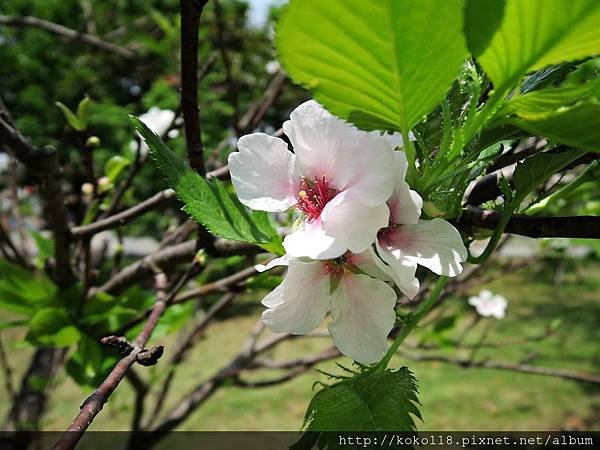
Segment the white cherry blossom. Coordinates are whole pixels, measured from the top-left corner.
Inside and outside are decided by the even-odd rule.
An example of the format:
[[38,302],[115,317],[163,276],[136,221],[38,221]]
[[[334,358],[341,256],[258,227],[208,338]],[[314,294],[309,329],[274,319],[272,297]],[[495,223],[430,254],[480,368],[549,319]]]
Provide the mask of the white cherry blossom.
[[252,209],[274,212],[285,211],[293,207],[303,216],[296,229],[284,239],[284,247],[291,256],[318,259],[329,259],[339,257],[347,251],[358,253],[365,251],[374,241],[378,230],[388,225],[389,213],[386,202],[392,192],[395,176],[393,150],[400,140],[374,132],[364,132],[331,114],[315,101],[308,101],[297,107],[283,125],[283,130],[291,142],[295,153],[290,152],[283,140],[261,133],[255,133],[241,137],[238,142],[238,151],[229,155],[229,166],[233,185],[241,202]]
[[501,319],[505,317],[505,312],[507,305],[507,301],[505,297],[493,294],[490,290],[484,289],[476,296],[471,296],[468,301],[470,305],[475,306],[477,313],[484,317],[494,317],[497,319]]
[[459,233],[450,223],[445,220],[438,218],[427,220],[420,220],[423,201],[417,192],[411,190],[405,179],[407,164],[406,157],[403,152],[399,151],[395,153],[396,170],[397,176],[393,193],[388,201],[389,213],[389,223],[386,227],[379,230],[376,245],[379,256],[390,266],[394,274],[394,280],[402,292],[411,298],[418,292],[419,285],[414,276],[415,271],[418,264],[427,267],[436,274],[453,277],[462,272],[462,264],[467,258],[467,251]]
[[272,331],[276,333],[307,334],[319,326],[329,311],[332,319],[328,327],[335,344],[342,353],[361,363],[372,363],[382,359],[387,349],[386,339],[395,322],[395,314],[394,309],[397,298],[395,292],[384,280],[391,281],[391,278],[378,260],[371,248],[360,254],[347,254],[334,260],[303,260],[285,256],[274,260],[265,266],[256,267],[260,271],[279,265],[289,265],[287,274],[282,283],[263,299],[262,303],[268,308],[262,315],[265,325]]

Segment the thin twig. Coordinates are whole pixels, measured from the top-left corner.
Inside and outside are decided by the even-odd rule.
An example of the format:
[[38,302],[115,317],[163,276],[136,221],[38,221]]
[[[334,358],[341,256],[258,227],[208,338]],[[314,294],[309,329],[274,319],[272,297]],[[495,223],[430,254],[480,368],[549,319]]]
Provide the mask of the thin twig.
[[76,240],[91,236],[105,230],[125,225],[147,212],[161,205],[170,199],[174,197],[175,193],[172,189],[166,189],[141,202],[136,205],[121,212],[99,220],[90,224],[71,228],[71,237]]
[[203,318],[199,321],[189,330],[185,331],[178,341],[179,343],[177,347],[174,351],[168,365],[169,369],[167,376],[161,386],[160,392],[158,393],[156,402],[146,428],[149,428],[157,417],[163,406],[176,373],[176,369],[183,361],[188,351],[193,347],[194,343],[202,335],[217,313],[229,306],[234,298],[234,293],[226,293],[214,304],[210,307]]
[[416,361],[431,361],[442,362],[457,365],[466,368],[485,368],[512,371],[567,379],[582,382],[600,384],[600,375],[578,372],[562,369],[516,363],[512,363],[489,360],[475,361],[468,359],[455,358],[442,355],[421,355],[404,352],[400,352],[400,356]]
[[71,29],[59,24],[31,16],[12,16],[0,15],[0,25],[4,25],[18,27],[32,27],[44,30],[66,38],[72,41],[78,41],[92,46],[96,48],[116,54],[127,59],[132,59],[136,56],[133,51],[124,47],[105,41],[97,36],[87,33],[81,32]]

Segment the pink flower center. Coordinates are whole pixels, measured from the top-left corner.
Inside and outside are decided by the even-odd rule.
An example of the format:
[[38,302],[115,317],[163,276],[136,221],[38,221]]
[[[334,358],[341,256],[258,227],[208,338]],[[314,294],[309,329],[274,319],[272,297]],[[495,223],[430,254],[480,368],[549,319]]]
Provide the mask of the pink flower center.
[[395,241],[397,228],[394,224],[387,227],[380,229],[377,234],[377,237],[381,245],[392,246],[394,241]]
[[334,198],[337,193],[335,189],[331,188],[325,176],[319,178],[315,177],[315,180],[309,180],[305,177],[301,177],[300,189],[298,196],[298,202],[296,207],[306,215],[306,221],[311,222],[319,218],[325,206],[330,200]]

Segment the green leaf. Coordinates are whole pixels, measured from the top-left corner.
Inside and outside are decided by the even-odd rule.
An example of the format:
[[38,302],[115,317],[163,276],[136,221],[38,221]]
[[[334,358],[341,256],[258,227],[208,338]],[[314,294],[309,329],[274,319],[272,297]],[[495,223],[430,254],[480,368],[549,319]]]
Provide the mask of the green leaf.
[[581,102],[572,106],[561,108],[552,114],[541,118],[528,120],[521,118],[514,118],[509,120],[509,122],[537,136],[543,136],[560,143],[574,147],[596,152],[600,152],[600,101],[594,100]]
[[30,230],[30,234],[36,242],[38,253],[35,259],[36,266],[40,269],[43,269],[45,266],[45,261],[50,258],[54,255],[54,249],[55,249],[53,240],[44,236],[36,230]]
[[8,262],[4,260],[0,260],[0,306],[8,310],[19,314],[32,315],[35,310],[51,302],[57,290],[56,286],[44,274],[35,274],[17,265]]
[[65,118],[70,126],[77,131],[81,131],[85,130],[86,126],[66,105],[58,101],[54,104],[61,109]]
[[556,173],[584,154],[586,152],[570,149],[565,149],[561,151],[544,152],[533,156],[518,164],[513,175],[513,182],[516,192],[516,197],[521,199],[537,186],[544,182],[552,175]]
[[187,165],[163,143],[161,139],[136,117],[131,116],[131,120],[135,128],[143,137],[149,147],[153,159],[169,185],[176,192],[177,196],[185,205],[183,209],[195,220],[203,225],[213,234],[228,239],[258,244],[269,251],[279,254],[284,254],[280,238],[270,223],[267,213],[260,211],[249,212],[229,190],[218,180],[207,181]]
[[503,17],[506,0],[466,0],[464,31],[469,49],[474,56],[479,56],[488,46],[494,34],[501,23]]
[[83,99],[79,102],[77,110],[77,117],[79,121],[83,126],[86,130],[89,117],[91,104],[91,98],[86,94]]
[[86,336],[82,336],[78,344],[77,350],[66,363],[66,370],[68,374],[75,382],[81,386],[90,387],[96,387],[104,380],[118,360],[116,353],[114,350],[100,344],[96,341]]
[[113,184],[116,181],[119,175],[125,167],[126,168],[132,162],[128,159],[118,155],[115,155],[106,162],[104,170],[106,175]]
[[280,61],[292,80],[311,89],[315,98],[334,114],[348,120],[365,129],[387,129],[408,131],[438,104],[455,79],[468,52],[462,31],[464,0],[453,0],[416,2],[412,0],[297,0],[291,2],[283,13],[277,27],[276,45]]
[[12,321],[8,321],[0,322],[0,331],[11,328],[16,327],[24,326],[28,324],[28,321],[24,320],[10,320]]
[[[418,403],[416,382],[412,373],[405,366],[395,371],[389,370],[383,372],[363,374],[323,388],[314,396],[308,408],[306,431],[354,431],[358,432],[373,431],[415,431],[413,416],[421,418],[417,405]],[[327,438],[323,435],[320,442]]]
[[63,347],[70,345],[79,341],[81,337],[79,330],[74,325],[66,311],[62,309],[49,308],[43,308],[37,311],[29,323],[29,331],[25,339],[34,345],[41,346]]
[[537,90],[526,94],[514,97],[506,105],[504,110],[508,113],[514,113],[521,118],[528,120],[535,120],[551,116],[555,114],[559,108],[572,105],[583,100],[589,101],[595,98],[600,99],[600,78],[597,78],[585,84]]
[[[600,53],[600,3],[596,0],[506,0],[503,21],[487,47],[478,60],[492,81],[495,87],[501,90],[511,87],[525,73],[553,64],[575,60]],[[484,16],[491,2],[481,1],[476,3],[479,10],[477,15]],[[489,23],[483,20],[479,25],[483,34]]]

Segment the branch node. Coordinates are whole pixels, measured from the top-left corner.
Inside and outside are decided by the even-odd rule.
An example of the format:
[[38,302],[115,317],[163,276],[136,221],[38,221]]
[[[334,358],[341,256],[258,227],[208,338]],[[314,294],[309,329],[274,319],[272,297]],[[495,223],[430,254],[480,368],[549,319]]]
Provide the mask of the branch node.
[[140,364],[144,366],[150,366],[155,365],[163,354],[164,350],[163,346],[159,345],[154,347],[149,350],[145,349],[138,353],[136,357],[136,361]]
[[101,343],[115,348],[117,349],[120,356],[124,357],[130,354],[133,349],[133,345],[123,336],[110,335],[112,336],[105,337],[101,339]]

